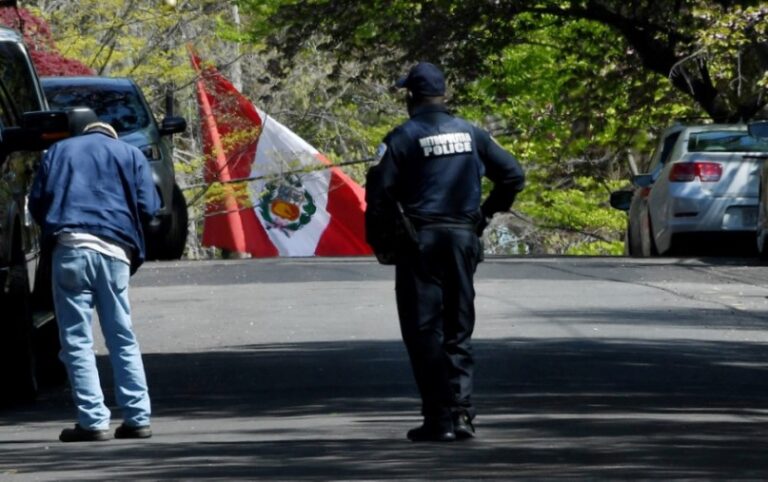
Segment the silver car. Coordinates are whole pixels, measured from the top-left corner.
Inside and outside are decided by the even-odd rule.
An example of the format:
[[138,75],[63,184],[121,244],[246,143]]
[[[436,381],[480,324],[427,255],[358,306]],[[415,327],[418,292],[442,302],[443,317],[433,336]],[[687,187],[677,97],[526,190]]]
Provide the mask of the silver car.
[[633,176],[633,191],[612,192],[611,206],[628,212],[628,226],[626,240],[627,255],[642,256],[688,252],[710,239],[720,239],[734,235],[754,239],[757,224],[760,171],[763,159],[768,158],[768,141],[755,138],[749,135],[746,124],[710,124],[706,125],[675,125],[664,131],[651,158],[648,173]]
[[[757,242],[758,256],[764,261],[768,261],[768,163],[763,163],[761,170],[759,196],[758,220],[757,225]],[[750,123],[749,128],[750,135],[768,143],[768,121],[763,120]]]

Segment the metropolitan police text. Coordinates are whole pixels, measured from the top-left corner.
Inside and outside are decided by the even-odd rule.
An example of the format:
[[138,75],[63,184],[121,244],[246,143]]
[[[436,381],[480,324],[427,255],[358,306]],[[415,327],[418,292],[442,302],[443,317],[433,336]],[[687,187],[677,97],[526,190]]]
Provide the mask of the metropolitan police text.
[[458,133],[449,133],[426,137],[419,139],[420,147],[421,145],[425,157],[446,155],[451,154],[472,152],[472,139],[470,134],[466,132],[460,132]]

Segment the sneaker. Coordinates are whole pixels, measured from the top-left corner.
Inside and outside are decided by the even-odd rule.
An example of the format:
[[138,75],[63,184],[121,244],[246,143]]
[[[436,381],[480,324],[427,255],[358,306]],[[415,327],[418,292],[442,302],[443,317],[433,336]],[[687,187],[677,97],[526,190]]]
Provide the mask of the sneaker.
[[83,429],[78,423],[72,428],[63,429],[58,439],[63,442],[81,442],[104,441],[109,440],[110,436],[108,430],[95,430]]
[[446,423],[446,421],[433,421],[425,419],[425,420],[422,426],[409,430],[406,437],[413,442],[422,442],[426,441],[441,442],[450,442],[456,440],[456,435],[454,432],[452,424],[449,419]]
[[455,435],[457,439],[466,439],[475,437],[475,430],[470,416],[465,412],[459,412],[454,414],[453,419]]
[[144,439],[149,438],[153,435],[149,425],[135,427],[127,425],[123,423],[116,429],[114,435],[116,439]]

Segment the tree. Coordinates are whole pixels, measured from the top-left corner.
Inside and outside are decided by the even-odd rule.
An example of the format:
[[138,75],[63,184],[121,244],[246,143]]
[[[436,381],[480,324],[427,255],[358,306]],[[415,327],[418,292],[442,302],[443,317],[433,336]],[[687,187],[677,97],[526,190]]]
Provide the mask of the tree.
[[[53,36],[66,55],[80,59],[102,75],[130,75],[142,86],[159,117],[164,109],[163,94],[170,83],[177,89],[177,105],[194,126],[197,110],[190,84],[193,78],[183,44],[193,41],[203,57],[231,76],[230,66],[240,64],[243,94],[335,160],[367,159],[386,132],[406,115],[399,95],[388,88],[414,60],[432,60],[446,67],[452,92],[451,107],[488,129],[525,162],[530,182],[513,215],[529,223],[536,252],[615,253],[620,249],[622,214],[607,207],[608,190],[616,189],[626,176],[629,155],[641,160],[653,131],[667,126],[673,118],[707,115],[722,121],[748,117],[765,102],[765,9],[756,2],[681,0],[671,2],[587,0],[577,1],[467,0],[391,1],[353,2],[349,0],[239,0],[242,27],[232,16],[230,2],[179,0],[175,7],[156,0],[36,0],[37,11],[51,22]],[[200,182],[202,163],[194,127],[191,135],[176,138],[177,170],[187,186]],[[360,181],[364,167],[350,172]]]
[[[241,72],[243,93],[259,107],[293,129],[333,160],[359,159],[368,155],[367,150],[382,137],[389,122],[382,113],[395,115],[386,100],[382,100],[380,87],[347,81],[357,76],[358,68],[353,65],[338,71],[336,77],[330,76],[328,67],[332,62],[328,53],[308,48],[292,70],[280,76],[270,75],[268,66],[274,59],[274,53],[262,48],[262,41],[247,42],[239,32],[236,13],[229,2],[179,0],[174,7],[156,0],[83,0],[79,2],[60,0],[37,0],[36,11],[50,21],[53,35],[66,54],[79,58],[101,75],[132,77],[143,89],[156,115],[160,118],[165,110],[164,94],[168,85],[175,86],[177,112],[188,118],[190,127],[187,134],[174,136],[177,179],[185,189],[188,201],[193,204],[192,221],[199,222],[203,214],[200,208],[207,195],[216,195],[217,188],[202,187],[204,159],[200,150],[197,104],[194,91],[195,74],[191,68],[185,47],[188,42],[193,44],[206,62],[210,61],[223,73],[233,79]],[[362,167],[351,166],[351,175],[362,178]]]
[[27,9],[5,7],[0,9],[0,24],[21,32],[24,41],[28,48],[33,62],[39,75],[93,75],[93,70],[76,59],[64,57],[58,51],[49,26],[45,20],[30,13]]
[[[217,20],[216,15],[223,12],[226,7],[218,7],[214,0],[184,1],[172,6],[165,2],[145,0],[82,0],[78,2],[64,2],[60,0],[37,0],[36,11],[50,23],[52,32],[63,55],[79,59],[98,75],[132,77],[144,90],[148,97],[161,99],[168,85],[185,85],[194,77],[185,48],[185,42],[193,42],[205,36],[215,29]],[[162,101],[156,105],[163,108]],[[210,42],[215,41],[215,37],[210,37]]]
[[381,56],[388,57],[388,68],[399,70],[405,62],[421,58],[449,66],[454,81],[460,86],[485,74],[505,48],[530,41],[530,36],[545,26],[561,26],[584,20],[607,26],[621,36],[627,47],[624,65],[635,67],[626,72],[628,81],[646,71],[668,78],[676,89],[693,99],[709,116],[718,121],[746,120],[756,115],[768,102],[765,92],[768,79],[768,37],[765,26],[768,9],[762,2],[743,0],[681,0],[662,2],[651,0],[547,0],[535,2],[524,0],[451,0],[358,2],[351,0],[316,0],[300,2],[241,0],[242,8],[252,14],[251,32],[255,39],[265,37],[290,60],[309,42],[319,38],[318,48],[335,52],[339,59],[357,58],[365,64],[379,65]]
[[[174,136],[174,157],[177,183],[184,189],[202,180],[203,157],[200,151],[196,126],[197,108],[193,88],[195,74],[190,64],[186,48],[187,42],[196,44],[201,50],[217,52],[218,59],[225,63],[233,61],[230,55],[232,42],[225,41],[217,34],[221,16],[229,15],[230,5],[212,0],[181,0],[177,2],[164,2],[156,0],[83,0],[76,2],[61,0],[36,0],[29,8],[49,22],[51,36],[64,55],[78,59],[90,68],[91,74],[119,77],[131,77],[142,89],[156,117],[162,119],[170,107],[189,120],[189,128],[186,133]],[[190,219],[193,223],[200,220],[202,213],[197,204],[190,206]],[[198,252],[195,236],[189,236],[190,252]],[[174,92],[174,102],[168,102],[167,92]],[[187,199],[196,199],[186,190]]]
[[649,73],[630,84],[618,65],[623,62],[626,47],[611,30],[593,22],[581,21],[562,26],[542,28],[527,43],[506,49],[484,77],[468,85],[459,108],[462,114],[483,124],[505,145],[522,159],[528,173],[528,186],[515,204],[515,214],[507,217],[514,233],[525,241],[532,253],[618,254],[622,252],[621,238],[625,215],[608,207],[608,193],[625,185],[629,155],[639,158],[649,149],[649,130],[667,126],[671,118],[689,116],[693,113],[681,103],[683,96],[672,88],[666,80]]
[[291,70],[293,60],[303,55],[307,45],[336,57],[336,70],[352,62],[361,62],[358,81],[389,83],[416,60],[429,60],[445,67],[454,91],[451,106],[488,128],[526,162],[530,183],[517,204],[515,217],[524,214],[533,228],[537,250],[548,252],[619,253],[623,216],[607,206],[608,191],[619,187],[628,170],[630,157],[642,162],[653,134],[678,118],[706,116],[721,122],[744,120],[760,114],[767,102],[766,8],[756,1],[700,0],[655,1],[643,0],[547,0],[532,2],[521,0],[451,0],[354,2],[347,0],[272,1],[240,0],[241,11],[250,15],[250,37],[266,43],[281,53],[282,62],[272,63],[274,76]]

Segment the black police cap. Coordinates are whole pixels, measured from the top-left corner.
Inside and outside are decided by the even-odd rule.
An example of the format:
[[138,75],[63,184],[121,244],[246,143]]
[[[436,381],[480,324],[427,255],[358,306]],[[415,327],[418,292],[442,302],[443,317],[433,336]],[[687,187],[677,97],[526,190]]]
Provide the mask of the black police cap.
[[438,67],[431,63],[427,62],[420,62],[411,68],[407,76],[400,79],[396,82],[395,86],[399,88],[406,88],[416,96],[429,97],[441,96],[445,95],[445,80],[443,74]]

